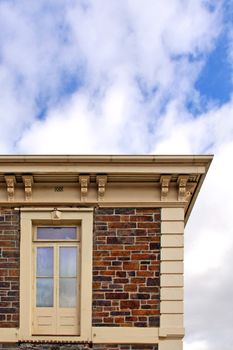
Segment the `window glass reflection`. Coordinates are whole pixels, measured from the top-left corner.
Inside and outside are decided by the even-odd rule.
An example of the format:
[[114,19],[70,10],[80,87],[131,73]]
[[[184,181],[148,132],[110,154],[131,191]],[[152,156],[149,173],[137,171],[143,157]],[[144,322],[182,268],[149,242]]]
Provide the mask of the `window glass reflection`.
[[38,247],[37,250],[37,277],[52,277],[53,275],[53,260],[54,262],[53,253],[53,247]]
[[60,307],[68,307],[66,308],[72,307],[76,307],[76,303],[77,297],[76,292],[77,294],[76,279],[77,278],[60,278],[59,289],[59,297],[60,303],[59,301]]
[[60,247],[59,256],[60,264],[60,277],[76,277],[77,271],[76,273],[77,259],[77,248],[75,247]]
[[36,306],[39,307],[53,307],[53,279],[51,278],[37,278],[36,285]]
[[76,230],[78,229],[75,227],[38,227],[37,230],[37,239],[52,240],[75,240],[77,235]]

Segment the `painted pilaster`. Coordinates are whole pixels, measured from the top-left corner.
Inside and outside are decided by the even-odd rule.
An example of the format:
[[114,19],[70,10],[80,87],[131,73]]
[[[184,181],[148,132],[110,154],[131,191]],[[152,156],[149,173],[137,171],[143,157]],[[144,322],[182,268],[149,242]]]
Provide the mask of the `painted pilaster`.
[[160,339],[159,344],[159,350],[182,350],[183,346],[182,339],[184,335],[183,314],[183,263],[184,229],[184,208],[162,208],[161,213],[161,267],[160,271],[161,299],[160,311],[161,309],[160,326],[160,330],[159,335]]

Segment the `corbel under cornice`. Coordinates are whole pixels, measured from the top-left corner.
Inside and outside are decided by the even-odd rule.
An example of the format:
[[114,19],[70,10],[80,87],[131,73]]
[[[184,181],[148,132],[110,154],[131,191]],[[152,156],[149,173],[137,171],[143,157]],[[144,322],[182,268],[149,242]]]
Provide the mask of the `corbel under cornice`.
[[96,177],[96,181],[98,185],[98,201],[103,201],[104,199],[105,192],[106,188],[107,180],[107,176],[105,175],[100,175]]
[[29,175],[26,175],[22,176],[22,178],[24,183],[25,189],[25,199],[26,201],[30,201],[32,198],[32,188],[33,180],[33,176]]
[[90,176],[88,175],[80,175],[79,178],[79,182],[81,186],[81,201],[86,201],[86,199],[88,191],[88,187],[90,180]]
[[171,175],[163,175],[160,177],[161,189],[161,201],[166,201],[167,199],[168,194],[169,190],[169,186],[171,179]]
[[105,156],[0,156],[0,205],[12,205],[21,207],[29,205],[57,207],[61,206],[74,207],[112,206],[116,205],[124,207],[129,206],[168,207],[185,207],[185,221],[188,218],[212,160],[213,156],[114,156]]
[[16,179],[14,175],[7,175],[3,178],[5,178],[5,180],[7,188],[7,193],[8,201],[14,201],[14,195],[15,189]]

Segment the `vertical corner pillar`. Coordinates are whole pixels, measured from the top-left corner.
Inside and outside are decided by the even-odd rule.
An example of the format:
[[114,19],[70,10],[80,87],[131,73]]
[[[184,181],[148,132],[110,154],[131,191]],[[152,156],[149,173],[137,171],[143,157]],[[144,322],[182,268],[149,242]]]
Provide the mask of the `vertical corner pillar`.
[[160,313],[161,311],[160,322],[160,332],[159,350],[182,350],[183,346],[182,340],[184,335],[183,312],[183,274],[184,270],[183,266],[184,252],[184,208],[180,207],[181,208],[161,208],[161,259],[160,276],[161,296]]
[[174,340],[168,339],[170,340],[161,340],[159,343],[159,345],[158,350],[183,350],[183,344],[182,340]]

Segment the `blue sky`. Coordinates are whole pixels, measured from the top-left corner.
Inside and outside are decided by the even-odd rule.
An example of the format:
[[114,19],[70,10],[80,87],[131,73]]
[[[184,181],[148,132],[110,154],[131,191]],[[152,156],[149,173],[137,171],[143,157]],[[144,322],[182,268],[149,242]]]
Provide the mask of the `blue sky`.
[[[231,0],[164,0],[159,2],[152,0],[36,0],[0,0],[0,153],[5,154],[144,154],[191,154],[214,153],[215,158],[186,230],[186,327],[185,350],[232,350],[233,339],[232,330],[233,318],[227,311],[233,307],[229,292],[233,290],[233,281],[228,267],[232,264],[233,233],[231,221],[233,206],[231,183],[233,143],[233,4]],[[212,305],[217,305],[218,318]]]

